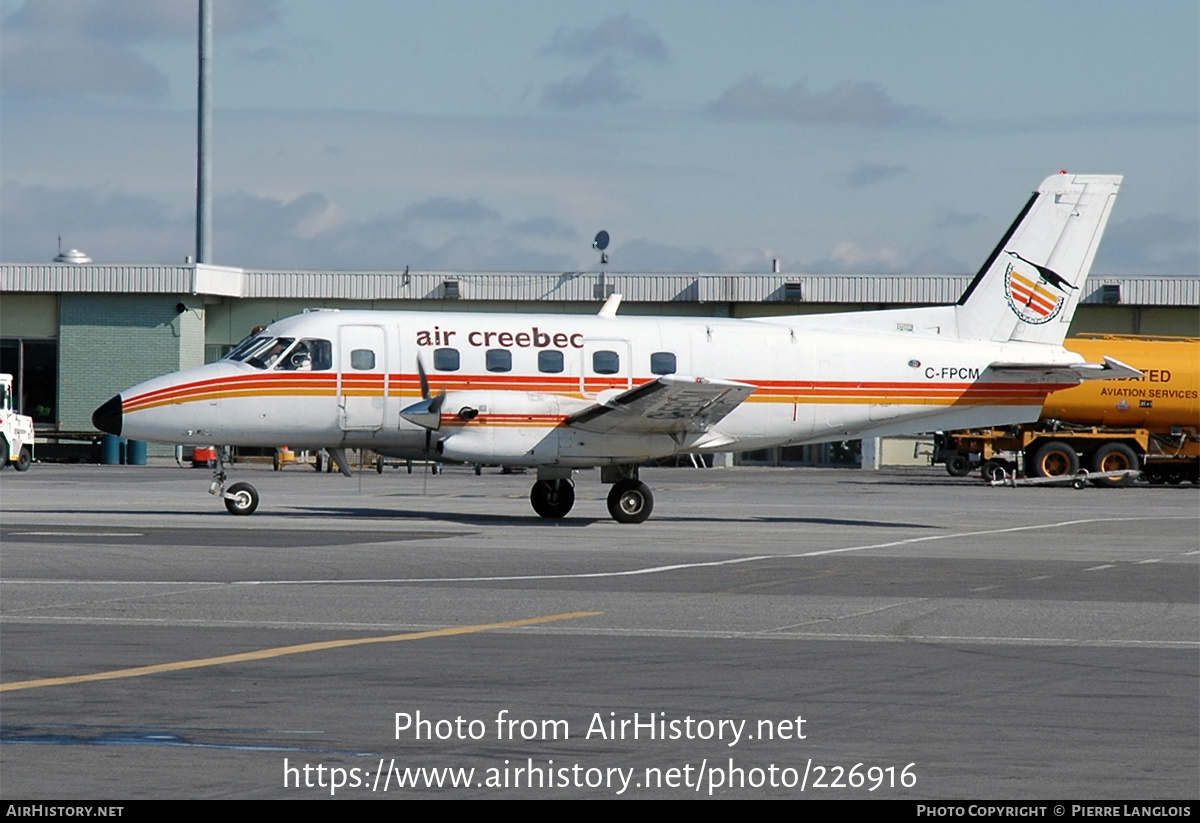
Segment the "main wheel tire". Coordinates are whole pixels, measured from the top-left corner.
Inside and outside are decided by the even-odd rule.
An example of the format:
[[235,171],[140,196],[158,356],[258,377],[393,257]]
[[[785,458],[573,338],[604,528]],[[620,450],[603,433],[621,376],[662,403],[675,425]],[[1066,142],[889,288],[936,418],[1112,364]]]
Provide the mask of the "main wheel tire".
[[536,481],[530,492],[530,499],[533,509],[539,516],[549,519],[559,519],[569,513],[575,501],[575,495],[573,483],[566,479]]
[[1068,477],[1076,474],[1079,470],[1079,456],[1073,447],[1063,441],[1051,441],[1040,447],[1035,453],[1031,464],[1028,468],[1028,473],[1037,477]]
[[649,487],[638,480],[627,479],[617,482],[611,489],[607,499],[607,505],[611,516],[619,523],[628,524],[642,523],[649,517],[653,509],[653,496]]
[[969,474],[971,468],[969,460],[965,457],[960,455],[948,459],[945,463],[946,470],[952,477],[963,477]]
[[17,471],[23,472],[28,470],[32,462],[32,456],[29,446],[21,446],[15,466]]
[[227,509],[231,514],[243,516],[251,515],[256,510],[259,503],[259,495],[255,488],[247,482],[233,483],[225,492],[226,495],[232,495],[232,497],[225,497],[224,501]]
[[[1092,458],[1092,468],[1094,472],[1129,471],[1137,472],[1141,466],[1137,455],[1132,448],[1123,443],[1110,443],[1102,446],[1096,451]],[[1121,487],[1127,487],[1133,484],[1136,474],[1128,474],[1119,478],[1097,478],[1092,481],[1095,485],[1114,488]]]
[[277,449],[273,454],[272,464],[273,466],[273,470],[277,472],[281,470],[282,464],[280,452]]
[[378,474],[382,474],[384,469],[384,460],[383,456],[377,456],[375,463],[375,467]]

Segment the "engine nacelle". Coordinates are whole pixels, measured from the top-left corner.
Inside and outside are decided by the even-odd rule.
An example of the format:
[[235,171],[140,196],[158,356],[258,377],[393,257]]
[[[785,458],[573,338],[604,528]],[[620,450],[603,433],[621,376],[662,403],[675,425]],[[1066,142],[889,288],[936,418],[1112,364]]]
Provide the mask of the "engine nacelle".
[[448,393],[442,403],[438,449],[447,459],[470,463],[503,463],[507,465],[534,465],[554,462],[558,453],[558,433],[560,425],[567,415],[590,404],[583,401],[573,405],[569,399],[549,394],[509,391],[460,391]]

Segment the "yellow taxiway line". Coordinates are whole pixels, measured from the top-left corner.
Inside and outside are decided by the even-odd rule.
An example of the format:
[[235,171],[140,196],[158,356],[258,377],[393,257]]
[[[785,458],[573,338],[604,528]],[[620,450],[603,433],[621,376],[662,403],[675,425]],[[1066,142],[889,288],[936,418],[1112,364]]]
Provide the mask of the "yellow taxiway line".
[[604,612],[583,611],[541,616],[502,622],[456,627],[376,637],[352,638],[270,648],[236,654],[174,662],[81,675],[14,682],[0,684],[0,692],[5,692],[61,685],[138,677],[162,673],[268,659],[272,658],[361,645],[410,641],[469,634],[501,629],[515,628],[600,615]]

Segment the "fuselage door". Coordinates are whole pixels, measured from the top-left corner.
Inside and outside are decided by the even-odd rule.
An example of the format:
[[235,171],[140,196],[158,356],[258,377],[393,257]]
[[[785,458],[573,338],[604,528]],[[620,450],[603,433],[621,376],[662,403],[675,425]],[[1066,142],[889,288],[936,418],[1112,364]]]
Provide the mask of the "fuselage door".
[[338,334],[339,351],[338,398],[341,428],[345,431],[378,431],[383,426],[388,388],[387,353],[385,332],[382,326],[347,325],[339,327]]
[[632,355],[629,340],[619,339],[587,338],[581,351],[582,359],[580,378],[580,390],[585,397],[591,398],[608,389],[619,389],[624,390],[632,387]]

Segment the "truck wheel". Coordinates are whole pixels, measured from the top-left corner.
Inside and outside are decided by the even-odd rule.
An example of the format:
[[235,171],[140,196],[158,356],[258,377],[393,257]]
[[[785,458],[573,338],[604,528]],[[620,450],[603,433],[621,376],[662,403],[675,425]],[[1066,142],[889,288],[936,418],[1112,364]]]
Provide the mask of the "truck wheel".
[[22,472],[28,470],[31,464],[32,460],[31,452],[28,446],[22,446],[20,449],[19,455],[15,465],[16,470]]
[[990,483],[1004,480],[1012,474],[1006,461],[1001,459],[993,458],[983,462],[981,469],[981,476],[983,480]]
[[[1134,450],[1124,443],[1110,443],[1098,448],[1092,459],[1092,467],[1095,472],[1124,471],[1131,471],[1136,472],[1140,467],[1140,462]],[[1119,478],[1098,478],[1092,481],[1095,485],[1114,488],[1132,486],[1136,475],[1130,474]]]
[[969,460],[963,456],[959,455],[948,459],[945,463],[946,470],[952,477],[962,477],[967,475],[970,471],[971,466]]
[[10,464],[9,455],[10,457],[9,444],[7,438],[3,435],[0,435],[0,470],[6,469]]
[[1028,474],[1040,477],[1066,477],[1076,474],[1079,470],[1079,457],[1074,448],[1067,443],[1060,441],[1052,441],[1040,447],[1035,453]]

